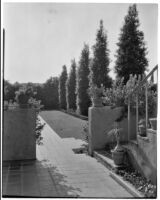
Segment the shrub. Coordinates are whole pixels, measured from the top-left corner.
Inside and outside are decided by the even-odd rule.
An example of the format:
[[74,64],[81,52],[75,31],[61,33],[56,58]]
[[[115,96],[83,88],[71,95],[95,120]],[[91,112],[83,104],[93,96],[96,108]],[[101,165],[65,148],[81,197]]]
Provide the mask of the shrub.
[[36,136],[36,140],[37,144],[40,144],[38,145],[42,144],[42,141],[43,137],[41,136],[41,132],[43,129],[45,125],[45,123],[42,123],[39,118],[37,114],[36,121],[36,131],[35,129]]
[[84,141],[86,141],[88,144],[89,140],[89,127],[87,126],[89,126],[88,122],[84,125],[83,130],[83,132],[82,133]]
[[[122,106],[127,107],[128,103],[128,97],[134,89],[140,82],[144,77],[138,76],[139,77],[131,75],[130,74],[130,78],[126,84],[125,86],[124,83],[123,78],[117,80],[113,83],[112,88],[108,89],[106,89],[104,93],[105,97],[105,105],[112,106]],[[153,117],[155,114],[156,109],[157,105],[157,92],[154,92],[153,88],[152,90],[152,83],[149,83],[148,81],[148,111],[149,117]],[[145,86],[144,86],[138,91],[139,97],[139,114],[140,116],[144,116],[146,111],[145,106]],[[133,94],[131,98],[131,108],[132,112],[135,112],[136,98],[136,94]]]
[[41,136],[41,132],[43,129],[45,125],[45,123],[42,123],[39,117],[38,116],[38,115],[41,110],[42,107],[43,109],[43,105],[41,105],[41,101],[39,100],[37,100],[31,97],[28,101],[30,107],[35,108],[36,110],[36,130],[35,128],[36,140],[37,144],[40,144],[38,145],[42,144],[42,141],[43,137]]
[[32,88],[28,88],[22,87],[24,88],[21,88],[17,91],[15,92],[16,96],[15,99],[17,103],[18,103],[21,108],[25,107],[28,103],[28,99],[29,100],[32,95],[33,97],[33,92]]

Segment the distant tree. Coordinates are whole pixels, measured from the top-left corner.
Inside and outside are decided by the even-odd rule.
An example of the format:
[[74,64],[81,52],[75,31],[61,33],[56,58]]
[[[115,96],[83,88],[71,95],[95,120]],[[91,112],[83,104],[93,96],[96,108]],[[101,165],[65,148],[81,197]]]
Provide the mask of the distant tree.
[[107,42],[107,35],[105,29],[104,31],[103,22],[101,19],[100,23],[100,27],[98,31],[97,32],[96,39],[96,43],[93,47],[93,58],[90,67],[90,85],[93,84],[98,86],[99,88],[103,83],[103,85],[105,88],[109,88],[111,85],[111,79],[108,74],[109,72],[109,51],[107,47],[108,43]]
[[66,87],[67,92],[66,93],[67,105],[67,109],[71,109],[76,110],[76,64],[75,60],[72,60],[71,63],[71,67],[69,75],[67,80]]
[[88,108],[90,105],[91,104],[90,99],[88,92],[89,84],[89,77],[88,79],[89,73],[89,49],[88,45],[85,44],[83,50],[82,50],[80,59],[79,64],[77,71],[77,87],[76,91],[77,95],[77,111],[82,115],[88,115]]
[[47,109],[58,109],[59,107],[59,100],[58,89],[59,81],[57,77],[51,77],[44,83],[43,88],[43,93],[42,91],[43,97],[43,103],[41,104],[44,104],[44,108]]
[[15,92],[17,88],[16,89],[13,83],[12,85],[9,81],[5,80],[4,79],[3,86],[3,98],[5,101],[9,101],[10,100],[14,101],[15,97]]
[[42,88],[44,88],[44,84],[36,84],[35,89],[36,93],[35,97],[37,100],[41,100],[41,104],[45,106],[44,107],[46,106],[44,105],[45,103],[44,89]]
[[144,35],[142,31],[138,30],[139,25],[140,25],[138,16],[138,12],[135,4],[133,4],[133,5],[129,7],[128,13],[125,18],[123,27],[122,27],[119,39],[119,40],[118,44],[117,42],[118,48],[116,56],[117,58],[115,66],[115,71],[117,75],[117,77],[124,77],[124,84],[128,81],[130,74],[134,74],[132,75],[139,74],[144,74],[145,70],[147,69],[148,63],[147,59],[146,58],[146,49],[144,41]]
[[21,86],[22,88],[22,84],[18,82],[15,82],[13,85],[13,86],[15,89],[15,91],[18,91]]
[[65,109],[67,108],[66,95],[66,88],[67,74],[67,69],[65,65],[64,64],[62,71],[62,72],[59,79],[59,101],[60,107],[61,109]]

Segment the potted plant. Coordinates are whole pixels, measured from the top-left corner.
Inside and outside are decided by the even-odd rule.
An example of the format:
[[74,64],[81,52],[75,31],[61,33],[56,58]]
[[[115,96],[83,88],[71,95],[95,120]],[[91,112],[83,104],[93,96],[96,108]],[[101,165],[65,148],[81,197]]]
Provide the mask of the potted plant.
[[120,167],[124,166],[124,162],[125,150],[120,143],[120,136],[122,129],[118,127],[117,123],[116,121],[114,127],[108,134],[108,135],[112,135],[111,134],[115,136],[116,140],[116,145],[114,149],[110,151],[112,152],[112,157],[116,166]]
[[93,83],[89,89],[89,94],[91,98],[93,107],[101,107],[103,106],[102,102],[103,102],[102,96],[103,97],[104,88],[101,84],[101,87],[99,88],[95,85]]
[[145,119],[141,119],[138,124],[139,131],[139,135],[142,137],[146,137],[146,120]]

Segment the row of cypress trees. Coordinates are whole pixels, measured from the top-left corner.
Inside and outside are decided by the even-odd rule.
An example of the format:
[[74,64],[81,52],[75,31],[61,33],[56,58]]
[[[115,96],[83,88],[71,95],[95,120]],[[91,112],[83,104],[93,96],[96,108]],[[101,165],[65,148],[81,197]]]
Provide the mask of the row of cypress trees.
[[[85,43],[81,54],[79,62],[77,66],[75,60],[71,60],[71,68],[69,73],[67,76],[67,69],[64,64],[63,69],[59,79],[59,100],[60,108],[65,109],[71,109],[76,110],[83,115],[87,115],[90,104],[90,98],[88,94],[88,88],[93,84],[99,87],[103,84],[104,88],[110,88],[112,85],[112,80],[109,74],[109,62],[110,64],[107,36],[106,32],[103,25],[102,19],[100,22],[100,26],[97,32],[95,45],[93,47],[93,58],[90,58],[89,46]],[[124,77],[124,84],[128,81],[130,74],[144,74],[148,64],[146,57],[147,52],[144,41],[144,36],[143,32],[138,29],[140,25],[138,17],[138,13],[135,3],[129,7],[128,14],[125,16],[124,23],[119,36],[119,41],[117,44],[118,48],[116,52],[116,58],[115,67],[116,79]]]

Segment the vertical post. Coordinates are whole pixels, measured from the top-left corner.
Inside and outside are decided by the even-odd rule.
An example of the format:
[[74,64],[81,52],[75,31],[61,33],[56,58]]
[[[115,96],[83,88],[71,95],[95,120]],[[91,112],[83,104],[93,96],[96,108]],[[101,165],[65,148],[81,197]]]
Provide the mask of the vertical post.
[[128,142],[130,138],[130,95],[128,98]]
[[138,119],[139,121],[138,117],[138,113],[139,115],[138,110],[138,93],[136,93],[136,137],[137,139],[138,129]]
[[145,89],[145,95],[146,109],[146,131],[147,133],[148,123],[148,85],[146,82]]

